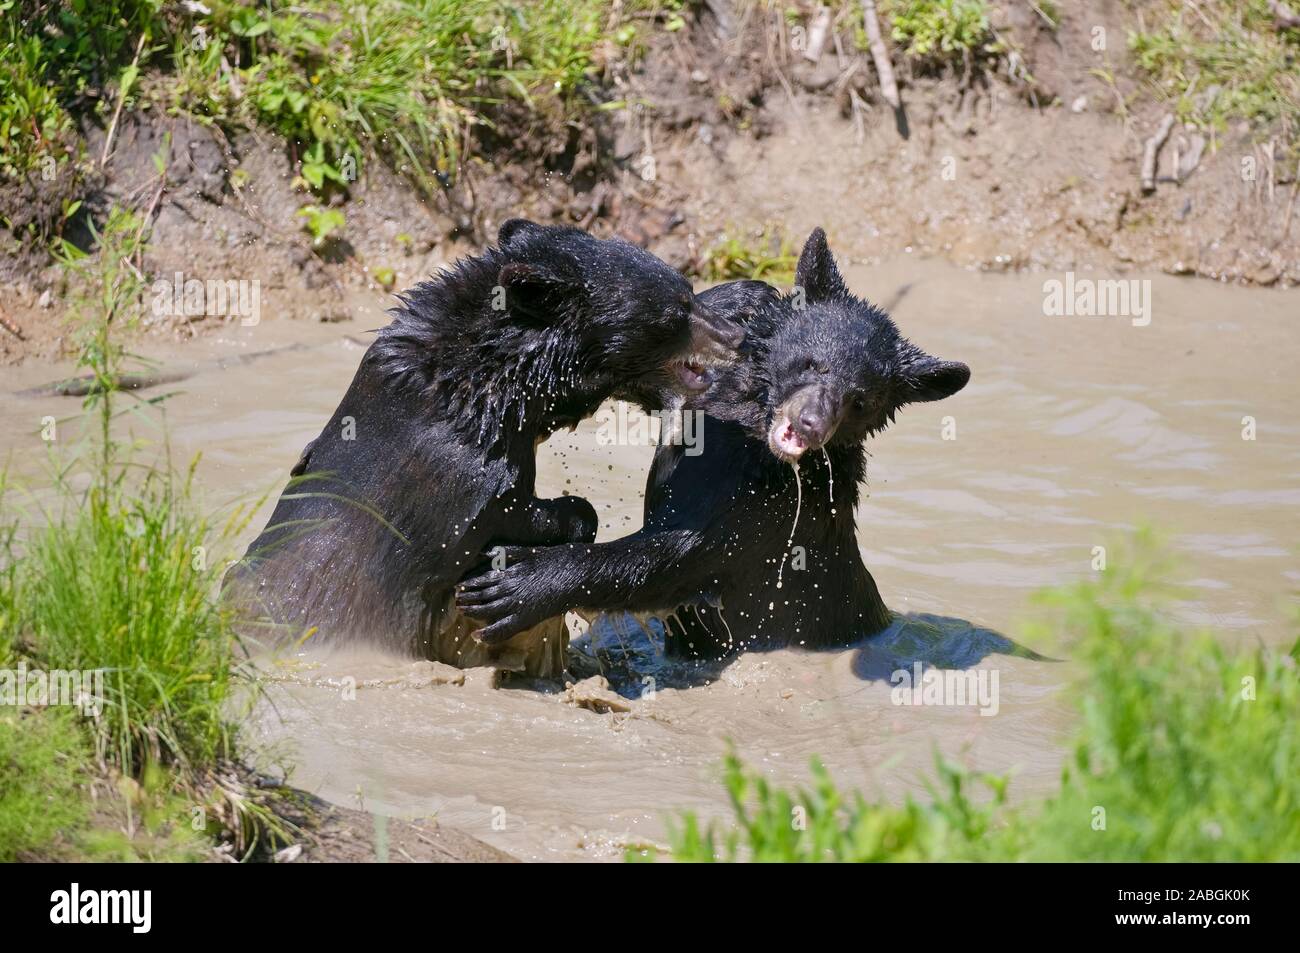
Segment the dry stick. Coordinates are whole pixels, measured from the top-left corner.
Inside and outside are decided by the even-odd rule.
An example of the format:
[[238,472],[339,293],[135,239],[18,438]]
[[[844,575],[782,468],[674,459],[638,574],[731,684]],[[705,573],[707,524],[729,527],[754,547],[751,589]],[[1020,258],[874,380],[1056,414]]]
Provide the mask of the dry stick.
[[824,50],[829,31],[831,20],[830,10],[824,6],[819,6],[812,20],[808,30],[808,44],[803,56],[808,61],[815,64],[819,62]]
[[1175,117],[1172,113],[1166,115],[1154,135],[1146,140],[1142,165],[1141,178],[1142,191],[1148,194],[1155,191],[1156,185],[1156,167],[1158,152],[1167,139],[1175,123]]
[[1269,0],[1268,5],[1270,10],[1273,14],[1276,28],[1281,29],[1300,29],[1300,16],[1279,0]]
[[1298,161],[1284,224],[1283,232],[1278,244],[1285,240],[1289,234],[1293,214],[1297,196],[1297,191],[1300,190],[1300,163]]
[[0,309],[0,326],[15,336],[20,341],[25,341],[26,339],[20,327],[15,323]]
[[901,101],[889,54],[883,38],[877,14],[875,0],[862,0],[865,29],[869,43],[869,48],[880,79],[882,94],[888,104],[896,111],[901,108]]
[[[101,168],[106,164],[110,151],[115,132],[126,97],[126,90],[121,89],[111,122],[107,132],[103,149],[101,155],[100,164]],[[136,67],[145,39],[145,34],[141,33],[132,63],[132,67]]]
[[1269,138],[1267,155],[1268,163],[1268,196],[1270,204],[1274,201],[1275,197],[1276,175],[1276,142],[1274,138]]
[[136,252],[135,256],[137,265],[143,266],[143,248],[140,244],[142,237],[163,194],[166,184],[166,170],[164,166],[164,170],[159,176],[159,183],[152,200],[144,214],[139,227],[135,235],[133,243],[136,247]]
[[852,116],[855,135],[855,142],[860,145],[865,141],[865,125],[862,116],[866,109],[865,103],[852,88],[848,92],[851,105]]

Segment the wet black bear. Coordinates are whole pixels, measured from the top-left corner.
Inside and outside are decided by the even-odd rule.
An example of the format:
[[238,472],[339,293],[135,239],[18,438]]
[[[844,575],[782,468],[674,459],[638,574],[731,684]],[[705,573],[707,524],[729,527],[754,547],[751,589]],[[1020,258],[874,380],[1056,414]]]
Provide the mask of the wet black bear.
[[690,457],[678,446],[659,447],[647,490],[645,526],[635,534],[606,544],[506,549],[506,567],[474,575],[461,583],[456,601],[466,615],[485,625],[478,636],[488,642],[505,638],[540,619],[571,608],[666,615],[670,652],[715,657],[742,649],[795,644],[811,647],[846,644],[885,628],[891,618],[858,551],[854,513],[866,467],[865,439],[883,430],[903,404],[942,399],[961,389],[970,378],[967,365],[935,359],[904,339],[886,313],[849,294],[819,228],[805,244],[797,269],[795,292],[779,300],[754,288],[722,290],[710,306],[762,300],[748,327],[746,359],[725,371],[704,395],[688,405],[706,410],[703,453]]
[[[477,664],[489,658],[451,606],[452,585],[484,550],[499,543],[548,544],[595,540],[597,513],[583,498],[535,499],[535,449],[558,428],[574,426],[612,395],[648,402],[653,395],[707,388],[715,365],[732,360],[744,329],[698,303],[687,280],[652,255],[622,241],[597,239],[581,231],[511,219],[501,227],[496,246],[407,291],[364,357],[347,393],[320,435],[307,446],[265,529],[228,578],[228,594],[242,609],[297,634],[314,626],[324,636],[366,637],[447,662]],[[528,669],[541,675],[563,661],[563,620],[552,620],[539,637],[550,643],[539,655],[521,638],[510,647],[533,656]]]

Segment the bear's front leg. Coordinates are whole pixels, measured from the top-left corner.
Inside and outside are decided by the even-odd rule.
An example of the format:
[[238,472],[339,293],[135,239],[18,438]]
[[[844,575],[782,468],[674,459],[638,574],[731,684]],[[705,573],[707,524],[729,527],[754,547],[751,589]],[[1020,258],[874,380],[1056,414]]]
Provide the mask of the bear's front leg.
[[504,568],[487,570],[477,575],[471,575],[457,584],[456,605],[469,618],[487,624],[475,634],[478,639],[489,644],[498,643],[546,619],[562,614],[570,608],[577,597],[575,587],[590,570],[585,564],[591,550],[587,544],[571,544],[551,547],[503,547]]
[[573,495],[552,499],[540,499],[532,498],[510,504],[506,509],[498,532],[488,541],[488,550],[502,545],[553,546],[569,543],[591,543],[595,540],[599,521],[594,506],[584,498]]

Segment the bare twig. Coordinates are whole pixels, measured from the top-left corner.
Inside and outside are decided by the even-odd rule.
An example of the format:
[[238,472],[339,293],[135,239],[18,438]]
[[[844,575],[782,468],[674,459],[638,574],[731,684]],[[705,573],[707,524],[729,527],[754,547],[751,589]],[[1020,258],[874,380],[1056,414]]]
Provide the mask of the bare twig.
[[[126,90],[121,88],[111,122],[106,135],[100,161],[101,168],[106,164],[111,148],[115,132],[126,97]],[[131,67],[136,67],[147,35],[143,32],[139,38]]]
[[1289,234],[1298,191],[1300,191],[1300,162],[1298,162],[1293,182],[1282,234],[1281,239],[1284,241]]
[[807,47],[803,54],[804,59],[815,64],[819,62],[823,54],[831,23],[831,12],[826,6],[819,6],[811,21],[808,31]]
[[1165,116],[1155,134],[1146,140],[1141,173],[1141,183],[1143,192],[1148,194],[1155,191],[1156,185],[1156,171],[1157,159],[1159,151],[1169,136],[1175,123],[1175,115],[1171,113]]
[[1284,3],[1279,0],[1269,0],[1268,6],[1273,15],[1276,28],[1281,29],[1300,29],[1300,16]]
[[13,335],[20,341],[25,341],[26,339],[20,327],[15,323],[5,314],[3,310],[0,310],[0,326]]
[[874,0],[862,0],[865,31],[869,42],[869,48],[880,79],[882,94],[887,103],[895,110],[901,109],[901,102],[891,60],[881,30]]

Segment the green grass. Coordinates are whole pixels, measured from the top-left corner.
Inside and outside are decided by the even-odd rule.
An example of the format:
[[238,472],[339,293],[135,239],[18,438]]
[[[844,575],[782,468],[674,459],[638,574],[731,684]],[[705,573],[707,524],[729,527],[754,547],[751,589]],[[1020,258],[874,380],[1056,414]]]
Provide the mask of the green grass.
[[[635,60],[649,32],[680,25],[679,0],[520,0],[505,5],[489,0],[210,0],[206,15],[163,0],[0,0],[0,222],[10,231],[15,250],[45,248],[62,233],[59,212],[82,196],[101,156],[88,156],[76,129],[83,116],[109,128],[115,114],[147,109],[195,118],[232,134],[247,127],[269,130],[286,138],[298,186],[321,197],[345,190],[375,156],[430,195],[455,181],[467,158],[488,141],[544,150],[567,137],[566,126],[601,108],[587,89],[610,63]],[[52,200],[38,209],[16,185],[33,182]]]
[[[735,815],[735,826],[727,829],[713,825],[703,828],[693,814],[687,813],[670,827],[671,854],[675,860],[690,862],[857,862],[975,860],[1005,796],[1006,780],[988,775],[975,778],[939,758],[935,762],[942,786],[932,790],[933,800],[927,804],[908,797],[901,807],[869,803],[858,793],[842,793],[816,758],[812,763],[812,787],[791,792],[774,786],[746,767],[733,753],[724,762],[724,781]],[[987,806],[972,800],[969,791],[974,781],[988,787],[994,796]],[[639,855],[629,855],[630,860],[646,859]]]
[[94,108],[106,117],[124,92],[130,107],[144,102],[230,127],[256,124],[286,136],[302,161],[302,176],[316,191],[349,183],[366,156],[381,155],[425,186],[455,175],[473,126],[491,124],[503,103],[518,103],[534,114],[561,122],[592,105],[576,93],[604,56],[633,42],[638,27],[628,18],[645,3],[615,5],[609,0],[528,0],[504,5],[491,0],[296,0],[211,0],[207,16],[156,0],[0,0],[6,63],[12,59],[19,69],[0,80],[0,142],[7,143],[6,160],[17,171],[35,166],[68,123],[68,110]]
[[[138,218],[114,208],[96,232],[96,253],[64,255],[74,299],[72,311],[80,365],[101,385],[85,400],[86,437],[63,450],[62,440],[51,448],[49,492],[21,500],[0,474],[6,517],[0,524],[0,649],[6,668],[21,658],[30,669],[103,672],[100,711],[71,724],[79,745],[39,734],[36,729],[63,730],[63,715],[40,709],[9,734],[35,729],[21,756],[49,771],[64,763],[45,750],[66,751],[71,768],[116,792],[95,813],[117,810],[121,817],[95,817],[70,839],[75,856],[120,859],[192,859],[215,838],[226,839],[241,858],[284,841],[288,828],[277,819],[269,797],[243,790],[238,774],[237,722],[250,693],[236,697],[242,656],[230,614],[216,598],[225,559],[248,511],[239,510],[219,528],[202,517],[193,493],[194,461],[186,473],[174,472],[154,402],[115,391],[122,369],[131,359],[120,341],[138,315],[144,285],[130,260],[143,248]],[[121,418],[127,411],[162,435],[156,463],[144,462],[141,445],[123,440]],[[0,788],[0,817],[12,815],[19,827],[31,813],[26,787]],[[50,828],[32,827],[28,846],[50,840]]]
[[[1172,621],[1164,606],[1164,585],[1171,571],[1152,550],[1137,550],[1124,571],[1103,573],[1099,583],[1077,585],[1044,598],[1069,636],[1068,647],[1082,669],[1071,690],[1082,719],[1061,789],[1032,821],[1028,858],[1112,861],[1237,861],[1300,860],[1300,675],[1300,641],[1287,653],[1255,647],[1230,652],[1208,633],[1190,631]],[[1091,822],[1097,807],[1105,810],[1106,831],[1094,831]]]
[[1146,4],[1138,12],[1138,27],[1130,32],[1128,43],[1140,68],[1148,75],[1158,95],[1169,102],[1181,120],[1221,129],[1234,119],[1245,119],[1254,124],[1257,134],[1279,129],[1283,140],[1294,145],[1300,128],[1300,30],[1277,30],[1266,0],[1226,0],[1220,3],[1192,5],[1169,2]]
[[881,14],[892,24],[891,34],[893,41],[901,46],[905,55],[926,64],[961,64],[995,57],[1003,51],[1002,45],[991,29],[988,5],[982,0],[883,0],[879,5]]
[[0,862],[10,862],[29,854],[49,855],[87,822],[89,812],[82,787],[88,781],[89,743],[69,710],[34,711],[0,706]]
[[493,106],[511,97],[539,109],[550,103],[563,110],[589,68],[608,8],[598,0],[543,0],[511,7],[484,0],[366,0],[345,4],[312,1],[259,8],[232,2],[216,2],[210,23],[215,37],[203,51],[182,39],[172,52],[185,83],[173,89],[172,105],[195,114],[254,121],[285,136],[302,150],[304,179],[318,191],[329,181],[342,186],[368,153],[381,154],[428,186],[431,174],[454,175],[468,129],[488,119]]
[[941,860],[1152,861],[1300,861],[1300,641],[1288,653],[1257,648],[1232,653],[1207,634],[1189,632],[1169,619],[1163,582],[1170,570],[1145,542],[1094,581],[1051,592],[1041,598],[1079,672],[1069,690],[1080,716],[1059,790],[1042,802],[1008,806],[1006,778],[970,772],[939,759],[929,802],[879,803],[840,791],[815,761],[811,789],[789,792],[773,786],[729,755],[724,780],[732,800],[735,824],[704,826],[689,812],[671,824],[670,840],[673,859],[688,861]]
[[696,274],[702,281],[717,282],[741,279],[765,280],[783,286],[792,284],[799,255],[786,235],[777,227],[766,227],[756,231],[729,230],[715,241],[707,250]]
[[61,508],[43,514],[47,522],[25,542],[19,576],[19,624],[31,653],[50,669],[105,670],[105,706],[95,728],[99,749],[127,773],[139,773],[150,762],[192,768],[230,757],[234,731],[224,707],[230,702],[234,638],[229,622],[211,599],[219,566],[208,566],[204,553],[216,542],[206,523],[193,514],[188,482],[158,470],[147,470],[140,483],[124,480],[76,493],[68,482],[57,484]]

